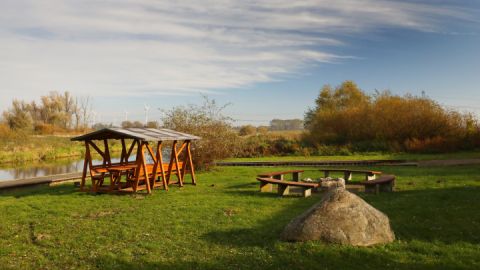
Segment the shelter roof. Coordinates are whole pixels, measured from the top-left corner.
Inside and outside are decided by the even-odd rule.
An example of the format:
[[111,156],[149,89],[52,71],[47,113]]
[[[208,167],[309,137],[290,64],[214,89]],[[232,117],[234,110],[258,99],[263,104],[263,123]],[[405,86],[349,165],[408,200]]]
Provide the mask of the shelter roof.
[[162,129],[148,128],[106,128],[99,130],[79,136],[70,139],[73,141],[99,140],[110,139],[137,139],[143,141],[163,141],[186,140],[196,140],[200,139],[200,137],[185,133],[163,128]]

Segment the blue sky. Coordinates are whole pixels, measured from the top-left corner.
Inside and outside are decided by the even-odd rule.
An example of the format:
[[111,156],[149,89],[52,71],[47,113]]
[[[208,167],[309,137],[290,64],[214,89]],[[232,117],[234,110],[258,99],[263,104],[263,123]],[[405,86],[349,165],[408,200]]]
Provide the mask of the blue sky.
[[237,124],[266,124],[272,118],[301,118],[308,106],[312,106],[320,88],[325,84],[337,85],[345,80],[354,80],[367,92],[388,89],[396,94],[419,94],[424,90],[428,96],[451,108],[480,112],[480,1],[395,1],[379,0],[219,1],[155,1],[138,0],[98,1],[16,1],[0,0],[0,110],[6,109],[13,98],[34,100],[52,90],[72,92],[75,96],[93,96],[97,119],[106,122],[120,122],[128,111],[129,120],[144,120],[143,105],[148,104],[151,108],[148,118],[156,119],[162,114],[157,108],[165,109],[189,103],[200,103],[202,93],[222,103],[231,103],[224,112],[237,120]]

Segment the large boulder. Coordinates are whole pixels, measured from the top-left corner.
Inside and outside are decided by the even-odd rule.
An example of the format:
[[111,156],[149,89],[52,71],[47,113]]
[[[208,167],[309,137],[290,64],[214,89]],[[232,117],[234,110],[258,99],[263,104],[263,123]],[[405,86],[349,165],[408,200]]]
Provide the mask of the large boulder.
[[286,241],[302,241],[317,240],[329,243],[359,246],[367,246],[392,242],[395,238],[387,216],[367,203],[362,199],[356,195],[342,188],[337,188],[329,191],[320,202],[316,204],[304,213],[291,221],[286,227],[282,233],[281,238]]

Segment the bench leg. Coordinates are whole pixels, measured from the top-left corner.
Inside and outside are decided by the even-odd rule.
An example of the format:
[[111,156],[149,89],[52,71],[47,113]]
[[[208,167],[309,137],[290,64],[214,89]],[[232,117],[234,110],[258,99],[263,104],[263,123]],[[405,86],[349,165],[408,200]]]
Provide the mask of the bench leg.
[[289,189],[290,189],[288,185],[284,185],[280,184],[278,186],[278,194],[282,196],[288,195],[289,193]]
[[261,182],[260,185],[260,192],[272,192],[273,190],[273,185],[271,183],[267,183]]
[[380,191],[380,185],[379,184],[375,184],[375,194],[378,195]]
[[329,177],[330,173],[329,171],[324,171],[324,178],[325,178]]
[[394,182],[392,181],[393,182],[385,183],[380,185],[380,191],[383,192],[393,192],[393,190]]
[[304,188],[303,191],[303,197],[307,197],[311,196],[311,190],[313,189],[309,188]]
[[375,186],[369,185],[365,185],[365,193],[375,193]]
[[283,178],[284,180],[283,175],[277,175],[273,176],[273,178],[279,180],[283,180]]
[[293,181],[298,182],[300,180],[301,176],[301,172],[294,172],[293,175]]
[[350,181],[352,180],[352,172],[348,171],[346,171],[344,172],[344,176],[345,184],[346,184]]

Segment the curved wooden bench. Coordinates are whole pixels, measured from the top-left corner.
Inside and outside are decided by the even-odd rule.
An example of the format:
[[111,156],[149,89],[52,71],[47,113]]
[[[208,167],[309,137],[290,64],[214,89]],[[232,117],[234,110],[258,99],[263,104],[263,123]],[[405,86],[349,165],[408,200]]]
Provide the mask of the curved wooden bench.
[[365,181],[373,180],[377,177],[375,176],[383,173],[379,171],[364,170],[360,170],[342,169],[321,169],[319,170],[324,172],[324,177],[329,177],[331,171],[332,172],[343,172],[344,174],[344,179],[346,183],[351,180],[352,180],[352,174],[354,173],[365,174]]
[[380,191],[385,192],[393,192],[395,183],[395,176],[393,175],[383,175],[376,180],[364,181],[360,183],[365,186],[365,192],[378,194]]
[[268,173],[258,174],[257,176],[261,178],[272,178],[280,180],[282,180],[284,179],[284,175],[291,174],[292,174],[292,177],[293,181],[299,181],[302,173],[305,171],[303,170],[289,170],[287,171],[274,172]]
[[319,187],[321,185],[318,183],[309,183],[290,181],[286,181],[270,178],[257,178],[258,181],[260,181],[260,192],[270,192],[273,190],[273,186],[275,183],[278,187],[278,194],[282,196],[289,194],[289,186],[293,186],[302,188],[302,193],[303,197],[309,197],[311,194],[311,190]]

